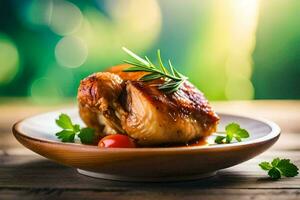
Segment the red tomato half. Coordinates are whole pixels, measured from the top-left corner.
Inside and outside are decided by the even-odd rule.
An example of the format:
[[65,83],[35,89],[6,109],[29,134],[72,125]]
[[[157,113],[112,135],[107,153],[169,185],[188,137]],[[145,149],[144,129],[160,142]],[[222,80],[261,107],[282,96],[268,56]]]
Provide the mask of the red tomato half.
[[103,148],[135,148],[136,146],[133,140],[127,136],[126,135],[118,134],[114,134],[106,136],[99,141],[98,146],[98,147]]

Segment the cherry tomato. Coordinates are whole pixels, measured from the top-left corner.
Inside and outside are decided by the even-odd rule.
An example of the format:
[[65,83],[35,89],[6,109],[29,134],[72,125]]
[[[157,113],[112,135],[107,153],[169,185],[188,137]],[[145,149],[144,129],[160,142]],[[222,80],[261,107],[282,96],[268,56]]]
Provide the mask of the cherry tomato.
[[136,146],[133,140],[129,137],[125,135],[119,134],[114,134],[106,136],[99,141],[98,146],[98,147],[103,148],[135,148]]

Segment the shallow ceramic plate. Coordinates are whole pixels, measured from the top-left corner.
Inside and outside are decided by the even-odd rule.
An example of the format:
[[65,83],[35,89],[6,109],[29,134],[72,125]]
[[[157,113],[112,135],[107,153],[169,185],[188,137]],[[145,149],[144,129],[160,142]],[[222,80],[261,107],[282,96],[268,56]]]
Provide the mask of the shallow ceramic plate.
[[[265,120],[251,118],[225,114],[219,114],[221,120],[217,131],[224,131],[225,125],[231,122],[236,122],[249,131],[251,137],[239,143],[211,145],[203,146],[177,147],[139,148],[106,148],[101,149],[95,146],[70,143],[62,143],[54,136],[59,130],[54,121],[61,113],[65,113],[69,115],[75,123],[83,124],[79,117],[77,109],[68,109],[42,114],[28,118],[15,124],[13,128],[14,134],[18,141],[31,150],[43,156],[62,164],[76,168],[81,173],[90,176],[107,179],[131,181],[163,181],[186,180],[196,179],[212,175],[218,170],[238,164],[247,160],[263,152],[276,142],[280,134],[280,129],[275,123]],[[213,143],[215,135],[207,139],[208,143]]]

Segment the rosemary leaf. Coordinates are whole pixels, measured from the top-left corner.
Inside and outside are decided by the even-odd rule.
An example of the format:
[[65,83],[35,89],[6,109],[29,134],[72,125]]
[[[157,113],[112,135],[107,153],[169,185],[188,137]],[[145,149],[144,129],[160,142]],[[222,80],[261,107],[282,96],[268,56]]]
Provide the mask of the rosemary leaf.
[[159,65],[157,66],[153,64],[147,56],[146,55],[144,59],[134,53],[128,49],[124,47],[122,49],[131,57],[135,60],[134,61],[130,61],[126,60],[124,62],[133,66],[122,71],[127,72],[140,72],[138,71],[150,72],[139,79],[141,81],[149,81],[162,78],[166,81],[158,86],[158,90],[159,89],[166,92],[167,93],[171,93],[175,92],[180,88],[184,81],[188,79],[188,78],[177,71],[173,66],[170,60],[168,62],[169,66],[168,68],[164,66],[161,56],[160,50],[157,50],[157,58]]
[[164,76],[160,74],[148,74],[139,79],[142,81],[149,81],[161,78],[162,77]]

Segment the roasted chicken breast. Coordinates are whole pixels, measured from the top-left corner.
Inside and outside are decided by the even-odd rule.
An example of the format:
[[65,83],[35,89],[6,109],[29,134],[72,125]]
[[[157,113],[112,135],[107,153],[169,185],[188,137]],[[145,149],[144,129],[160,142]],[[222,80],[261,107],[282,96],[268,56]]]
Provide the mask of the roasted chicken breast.
[[98,133],[104,135],[108,134],[121,133],[126,134],[135,140],[140,146],[146,146],[167,144],[186,143],[207,136],[216,130],[219,118],[210,106],[203,94],[188,81],[184,82],[178,91],[168,94],[158,89],[155,85],[162,83],[164,79],[158,79],[147,82],[137,80],[147,72],[122,72],[123,69],[129,67],[129,65],[121,65],[113,67],[106,72],[95,73],[81,81],[78,91],[79,112],[82,119],[88,126],[96,129]]

